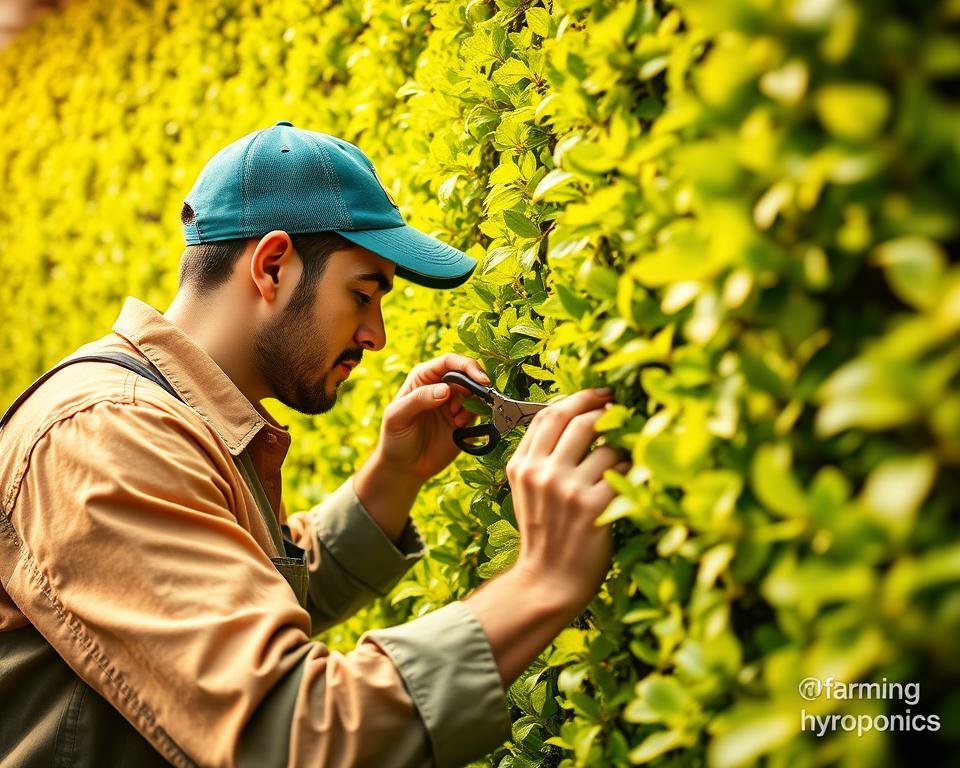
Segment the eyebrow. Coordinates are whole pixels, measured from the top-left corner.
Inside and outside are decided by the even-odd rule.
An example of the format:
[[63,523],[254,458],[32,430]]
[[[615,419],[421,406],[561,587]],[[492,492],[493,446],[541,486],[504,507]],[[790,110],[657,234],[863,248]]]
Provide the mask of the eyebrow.
[[385,275],[379,271],[374,272],[364,273],[356,275],[356,279],[361,281],[376,282],[381,290],[384,294],[389,293],[393,288],[393,286]]

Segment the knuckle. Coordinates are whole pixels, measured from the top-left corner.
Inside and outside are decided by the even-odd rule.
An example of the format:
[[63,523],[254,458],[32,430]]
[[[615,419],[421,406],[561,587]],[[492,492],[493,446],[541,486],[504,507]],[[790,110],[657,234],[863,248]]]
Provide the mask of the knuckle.
[[550,488],[554,483],[554,475],[548,465],[533,466],[525,473],[527,483],[530,487],[539,492],[544,492]]
[[540,425],[556,423],[563,419],[563,414],[551,406],[539,411],[534,417],[533,421],[538,422]]
[[589,426],[595,423],[603,412],[599,410],[586,411],[575,416],[572,421],[576,422],[578,426],[582,425]]
[[568,482],[563,485],[559,491],[560,498],[566,505],[578,507],[582,506],[585,499],[585,489],[582,485],[572,482]]
[[533,469],[532,463],[528,461],[526,462],[514,462],[512,471],[515,480],[525,485],[528,485],[532,479]]

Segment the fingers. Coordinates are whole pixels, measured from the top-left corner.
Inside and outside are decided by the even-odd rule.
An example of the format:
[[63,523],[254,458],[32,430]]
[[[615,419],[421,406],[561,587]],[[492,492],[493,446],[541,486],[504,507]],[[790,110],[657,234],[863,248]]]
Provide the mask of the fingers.
[[[576,417],[602,407],[605,403],[610,401],[610,396],[603,396],[595,390],[582,390],[550,405],[538,413],[531,422],[517,451],[524,449],[521,455],[544,456],[554,453],[561,436]],[[569,456],[573,454],[576,444],[582,443],[580,450],[572,459],[566,459],[569,464],[576,465],[595,436],[592,426],[599,414],[578,421],[575,429],[576,435],[573,439],[573,445],[564,447],[564,455]]]
[[[602,478],[591,488],[591,495],[597,504],[598,514],[602,512],[619,494],[606,480]],[[621,462],[611,469],[619,474],[624,474],[629,470],[631,466],[630,462]]]
[[[479,361],[459,354],[448,353],[416,366],[409,372],[397,396],[403,396],[422,386],[440,383],[444,374],[450,371],[458,371],[463,373],[484,386],[490,386],[491,382]],[[450,390],[450,416],[455,417],[462,408],[460,400],[471,393],[458,385],[448,385]]]
[[570,419],[566,428],[560,436],[551,457],[560,464],[572,467],[577,466],[582,460],[592,444],[599,436],[594,426],[604,412],[602,408],[588,411],[577,415]]
[[455,427],[461,427],[471,425],[478,419],[476,414],[464,408],[458,402],[451,406],[450,412],[450,416],[452,423]]
[[603,473],[609,469],[615,469],[622,465],[630,466],[628,462],[624,462],[622,452],[610,446],[601,446],[589,453],[577,466],[576,472],[582,479],[584,483],[589,485],[598,483],[603,481]]
[[481,384],[487,387],[492,383],[480,362],[472,358],[454,353],[448,353],[414,367],[412,374],[416,374],[423,383],[432,383],[439,382],[444,374],[450,371],[459,371]]
[[[442,403],[443,398],[448,397],[450,392],[438,395],[435,386],[424,386],[391,401],[384,411],[384,426],[388,425],[392,431],[407,430],[422,413],[448,409],[446,403]],[[448,414],[444,417],[450,425],[450,418]]]

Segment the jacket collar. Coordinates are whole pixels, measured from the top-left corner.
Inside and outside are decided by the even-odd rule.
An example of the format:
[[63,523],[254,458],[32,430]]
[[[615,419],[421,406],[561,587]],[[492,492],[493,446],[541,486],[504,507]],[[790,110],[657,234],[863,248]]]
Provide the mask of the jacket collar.
[[287,427],[276,422],[263,407],[250,401],[207,353],[194,343],[187,334],[151,306],[133,297],[128,296],[112,330],[135,347],[157,367],[178,393],[214,430],[223,440],[232,455],[239,455],[263,428],[274,434],[279,444],[285,447],[289,446],[290,438]]

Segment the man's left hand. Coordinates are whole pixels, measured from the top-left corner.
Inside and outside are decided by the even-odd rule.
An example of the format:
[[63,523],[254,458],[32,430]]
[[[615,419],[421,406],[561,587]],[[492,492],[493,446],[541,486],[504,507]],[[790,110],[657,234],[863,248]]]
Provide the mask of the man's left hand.
[[411,370],[397,395],[384,411],[380,440],[377,450],[382,465],[399,474],[408,476],[422,483],[443,470],[461,451],[452,438],[453,429],[475,423],[476,415],[463,407],[462,398],[470,396],[463,389],[440,382],[443,375],[449,371],[460,371],[484,386],[489,386],[491,382],[478,361],[458,354],[450,353],[417,365]]

